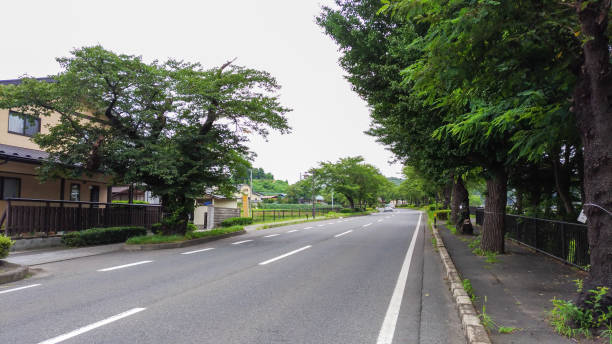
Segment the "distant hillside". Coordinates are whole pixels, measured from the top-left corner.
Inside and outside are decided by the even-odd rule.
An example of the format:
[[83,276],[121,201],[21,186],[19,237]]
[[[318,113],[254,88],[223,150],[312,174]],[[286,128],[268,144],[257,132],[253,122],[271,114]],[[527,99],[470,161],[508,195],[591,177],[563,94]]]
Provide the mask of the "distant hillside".
[[405,179],[394,177],[388,177],[386,178],[397,186],[399,186],[404,180]]

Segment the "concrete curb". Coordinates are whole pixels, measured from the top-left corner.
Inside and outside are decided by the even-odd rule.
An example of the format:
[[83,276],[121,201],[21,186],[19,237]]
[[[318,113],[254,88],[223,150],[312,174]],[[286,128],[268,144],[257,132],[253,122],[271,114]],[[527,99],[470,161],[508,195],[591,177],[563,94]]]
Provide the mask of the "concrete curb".
[[12,268],[16,269],[9,271],[0,273],[0,284],[8,283],[20,280],[24,278],[28,275],[29,270],[28,266],[26,266],[5,262],[0,261],[0,266]]
[[133,245],[124,244],[123,249],[127,251],[144,251],[155,250],[168,249],[179,248],[197,245],[208,242],[213,241],[248,233],[244,230],[230,233],[217,236],[199,238],[180,242],[170,243],[151,244]]
[[445,269],[449,284],[450,290],[456,306],[468,344],[492,344],[488,334],[481,322],[470,298],[464,288],[459,274],[447,250],[441,237],[438,232],[438,229],[432,226],[433,234],[436,240],[436,246]]

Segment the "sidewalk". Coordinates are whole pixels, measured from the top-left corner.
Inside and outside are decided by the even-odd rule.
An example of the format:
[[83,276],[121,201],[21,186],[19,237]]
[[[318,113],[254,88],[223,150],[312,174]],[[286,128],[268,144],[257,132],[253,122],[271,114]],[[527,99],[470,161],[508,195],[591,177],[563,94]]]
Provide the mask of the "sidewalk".
[[76,248],[58,247],[56,248],[16,252],[12,252],[4,260],[11,263],[30,266],[73,259],[119,251],[123,248],[124,243],[117,243],[119,244],[114,244]]
[[490,331],[491,342],[496,343],[536,343],[541,344],[576,343],[555,333],[546,320],[548,311],[552,309],[551,299],[573,299],[576,289],[573,280],[585,278],[586,274],[545,256],[531,251],[517,244],[506,241],[506,254],[497,256],[498,263],[486,263],[484,258],[473,254],[466,241],[471,240],[475,236],[452,234],[444,225],[438,224],[439,232],[454,263],[462,279],[469,279],[477,298],[473,305],[480,314],[486,297],[486,312],[497,325],[521,329],[510,334],[499,334],[496,329]]

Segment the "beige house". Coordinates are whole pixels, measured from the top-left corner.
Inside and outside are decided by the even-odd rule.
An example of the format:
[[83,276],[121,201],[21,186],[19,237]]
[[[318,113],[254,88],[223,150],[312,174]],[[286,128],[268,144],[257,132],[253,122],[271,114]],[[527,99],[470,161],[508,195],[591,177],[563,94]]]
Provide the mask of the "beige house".
[[[53,114],[39,118],[33,116],[8,109],[0,109],[0,223],[7,207],[7,198],[22,198],[52,200],[63,200],[101,202],[106,202],[110,184],[108,178],[100,174],[73,179],[69,178],[62,178],[41,182],[37,178],[37,168],[48,155],[35,143],[31,139],[36,133],[48,133],[50,127],[59,122],[59,114]],[[0,80],[0,85],[19,84],[20,80]],[[52,82],[49,78],[41,80]],[[90,116],[84,115],[85,120]]]

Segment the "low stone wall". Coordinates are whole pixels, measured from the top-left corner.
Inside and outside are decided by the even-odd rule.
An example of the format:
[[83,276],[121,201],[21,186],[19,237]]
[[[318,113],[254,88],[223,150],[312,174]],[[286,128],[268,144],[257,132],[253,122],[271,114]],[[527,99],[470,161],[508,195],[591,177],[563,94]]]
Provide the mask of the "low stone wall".
[[10,249],[10,251],[22,251],[36,249],[47,248],[51,247],[62,246],[61,240],[61,236],[54,236],[50,237],[30,238],[18,239],[14,239],[15,243]]

